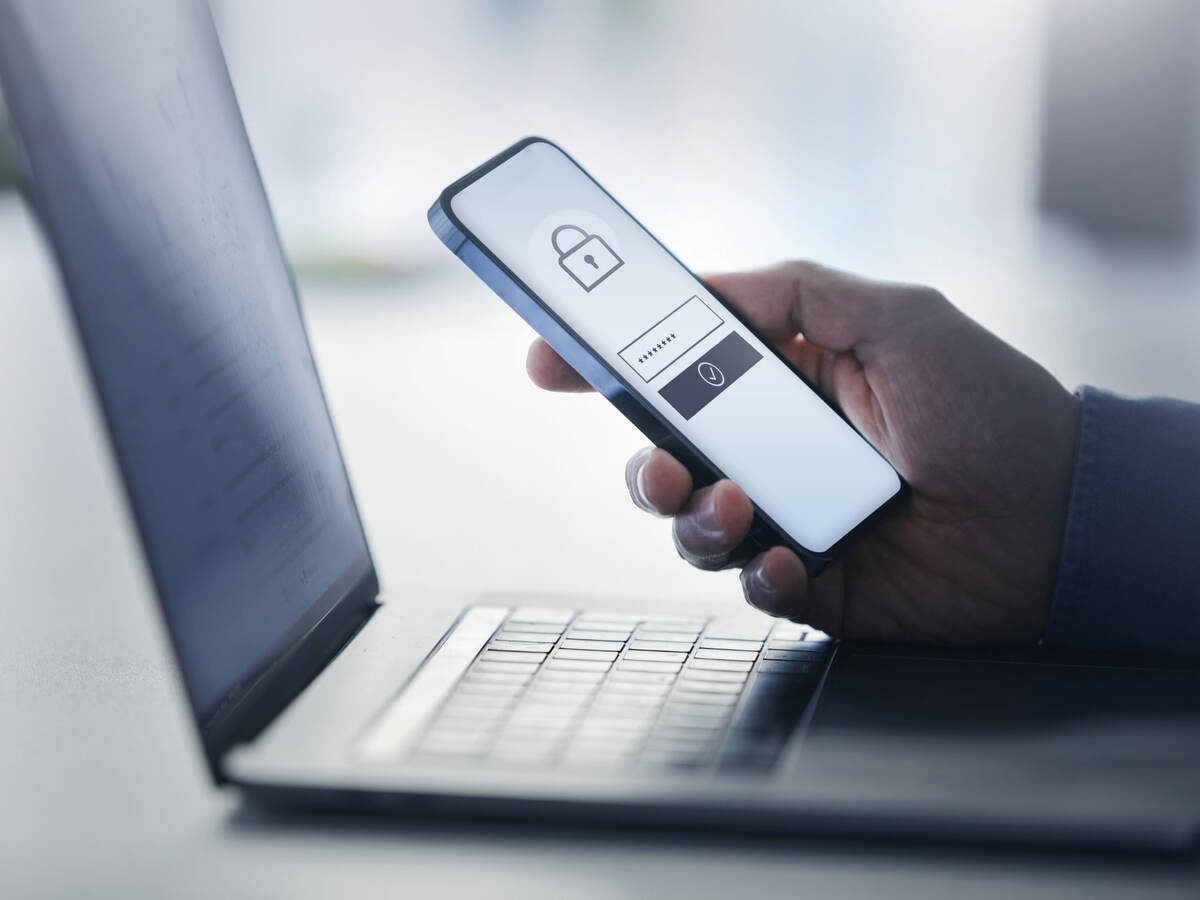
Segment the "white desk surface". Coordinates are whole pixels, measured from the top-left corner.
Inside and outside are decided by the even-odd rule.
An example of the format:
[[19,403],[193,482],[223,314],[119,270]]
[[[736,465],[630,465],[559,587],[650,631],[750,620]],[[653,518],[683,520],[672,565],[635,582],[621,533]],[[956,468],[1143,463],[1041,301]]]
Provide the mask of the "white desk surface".
[[[138,551],[52,268],[24,213],[9,202],[0,206],[0,565],[5,578],[0,635],[0,891],[3,896],[176,897],[348,896],[695,897],[742,895],[1195,897],[1196,861],[859,844],[798,839],[703,838],[473,824],[398,823],[266,816],[208,784],[175,680]],[[694,573],[672,556],[667,525],[635,512],[623,493],[622,462],[643,441],[600,398],[540,396],[523,379],[526,328],[464,272],[449,268],[399,287],[308,285],[304,292],[313,341],[380,571],[393,596],[414,582],[477,590],[492,588],[660,596],[663,609],[741,604],[734,576]],[[1147,354],[1161,357],[1162,343],[1148,342]]]

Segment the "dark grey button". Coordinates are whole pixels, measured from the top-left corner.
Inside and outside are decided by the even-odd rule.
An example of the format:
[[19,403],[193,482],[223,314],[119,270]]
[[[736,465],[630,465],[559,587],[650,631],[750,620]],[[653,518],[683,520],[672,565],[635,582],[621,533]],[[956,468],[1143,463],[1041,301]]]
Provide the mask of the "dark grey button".
[[775,659],[771,660],[765,660],[760,664],[759,671],[763,673],[799,675],[809,675],[818,673],[820,664],[787,660]]
[[827,654],[828,650],[814,648],[812,649],[768,649],[764,654],[765,660],[788,660],[800,662],[818,662]]
[[737,333],[733,331],[671,381],[659,392],[685,419],[690,419],[763,357]]

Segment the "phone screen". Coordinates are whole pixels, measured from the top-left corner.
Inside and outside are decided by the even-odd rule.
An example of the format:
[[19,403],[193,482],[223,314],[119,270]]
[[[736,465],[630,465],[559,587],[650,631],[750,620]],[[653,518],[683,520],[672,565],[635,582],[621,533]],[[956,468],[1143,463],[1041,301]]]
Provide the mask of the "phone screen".
[[457,192],[450,200],[451,210],[476,241],[505,265],[596,355],[723,473],[741,486],[759,509],[806,550],[825,552],[898,492],[902,484],[892,466],[567,155],[549,142],[529,144]]

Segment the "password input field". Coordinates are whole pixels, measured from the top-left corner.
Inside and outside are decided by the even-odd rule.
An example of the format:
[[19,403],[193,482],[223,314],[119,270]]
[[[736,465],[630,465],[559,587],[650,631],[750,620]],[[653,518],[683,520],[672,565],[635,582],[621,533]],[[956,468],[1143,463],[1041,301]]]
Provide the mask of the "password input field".
[[724,321],[696,295],[686,301],[638,337],[619,352],[620,357],[647,383],[653,379],[719,327]]

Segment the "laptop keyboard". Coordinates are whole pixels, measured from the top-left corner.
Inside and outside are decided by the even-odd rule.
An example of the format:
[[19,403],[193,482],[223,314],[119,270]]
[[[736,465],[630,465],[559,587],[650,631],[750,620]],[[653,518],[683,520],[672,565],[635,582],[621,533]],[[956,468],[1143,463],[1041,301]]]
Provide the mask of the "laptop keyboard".
[[823,633],[789,622],[725,625],[710,620],[516,608],[507,614],[415,737],[406,754],[412,762],[585,770],[668,769],[696,771],[764,771],[772,766],[803,713],[832,654],[833,642]]

